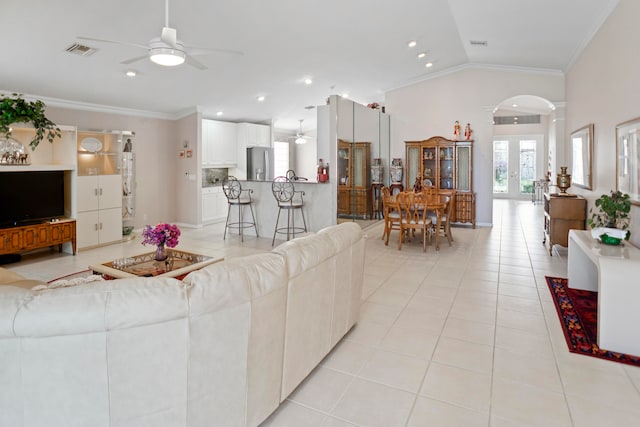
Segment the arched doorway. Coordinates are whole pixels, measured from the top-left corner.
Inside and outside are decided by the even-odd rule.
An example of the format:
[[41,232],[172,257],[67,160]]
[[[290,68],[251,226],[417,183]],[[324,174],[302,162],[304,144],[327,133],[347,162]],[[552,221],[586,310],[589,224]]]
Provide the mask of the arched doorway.
[[520,95],[506,99],[493,108],[493,198],[533,199],[535,195],[535,182],[545,178],[549,172],[555,168],[556,156],[556,129],[557,125],[556,114],[557,106],[549,100],[533,95]]

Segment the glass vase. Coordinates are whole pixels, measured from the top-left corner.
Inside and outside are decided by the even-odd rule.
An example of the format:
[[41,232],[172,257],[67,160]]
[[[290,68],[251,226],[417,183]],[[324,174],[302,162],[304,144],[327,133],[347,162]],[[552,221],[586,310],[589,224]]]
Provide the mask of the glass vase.
[[162,244],[157,246],[154,258],[157,261],[163,261],[167,259],[167,252],[164,244]]

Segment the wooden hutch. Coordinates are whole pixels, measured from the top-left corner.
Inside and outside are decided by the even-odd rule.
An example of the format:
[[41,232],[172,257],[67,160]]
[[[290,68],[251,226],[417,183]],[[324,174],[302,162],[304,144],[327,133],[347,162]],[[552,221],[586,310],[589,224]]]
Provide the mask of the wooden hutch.
[[369,142],[356,142],[352,143],[341,140],[338,140],[338,157],[337,161],[338,185],[338,202],[337,204],[338,216],[347,217],[358,217],[366,220],[370,214],[372,205],[371,198],[371,181],[370,170],[371,162],[370,153],[371,151]]
[[406,147],[406,160],[405,189],[411,189],[417,177],[421,176],[426,186],[430,182],[437,190],[438,194],[449,195],[455,188],[456,193],[452,218],[452,222],[465,223],[471,223],[475,229],[475,210],[476,196],[473,190],[472,174],[473,166],[473,140],[450,140],[438,135],[422,141],[405,141]]

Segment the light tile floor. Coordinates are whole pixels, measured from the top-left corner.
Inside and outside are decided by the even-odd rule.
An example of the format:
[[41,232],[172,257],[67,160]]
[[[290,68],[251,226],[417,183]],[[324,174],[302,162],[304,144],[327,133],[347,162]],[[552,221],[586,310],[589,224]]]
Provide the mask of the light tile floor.
[[[263,426],[499,426],[640,426],[640,369],[569,353],[544,276],[566,277],[566,250],[560,249],[551,258],[542,243],[542,207],[523,201],[494,201],[493,228],[453,228],[455,242],[450,248],[445,240],[438,253],[430,246],[424,254],[419,242],[403,245],[402,251],[397,250],[397,232],[393,232],[388,248],[381,239],[381,224],[368,228],[366,268],[360,321]],[[92,263],[143,252],[138,240],[80,252],[76,257],[43,252],[8,267],[29,277],[48,280],[81,270]],[[242,246],[235,235],[222,240],[222,226],[216,225],[199,230],[184,230],[180,246],[219,256],[231,257],[270,250],[270,238],[247,238]]]

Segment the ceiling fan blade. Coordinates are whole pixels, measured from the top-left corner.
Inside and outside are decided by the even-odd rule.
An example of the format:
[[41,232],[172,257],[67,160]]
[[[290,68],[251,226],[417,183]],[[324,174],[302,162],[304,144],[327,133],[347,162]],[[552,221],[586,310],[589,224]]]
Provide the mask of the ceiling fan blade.
[[201,48],[197,47],[185,46],[188,54],[192,56],[199,56],[220,53],[230,54],[235,55],[242,56],[245,54],[241,51],[229,49],[209,48]]
[[148,46],[133,43],[118,41],[101,39],[88,37],[81,36],[77,36],[75,37],[79,39],[86,40],[100,42],[116,44],[131,46],[140,48],[144,49],[148,49]]
[[191,57],[192,56],[187,55],[185,59],[185,62],[190,65],[201,70],[207,70],[208,68],[203,64]]
[[162,30],[161,37],[160,36],[161,41],[174,48],[178,47],[177,46],[177,30],[173,28],[168,27],[164,26]]
[[148,58],[148,55],[143,55],[145,56],[142,56],[131,58],[127,60],[120,62],[122,64],[130,64]]

